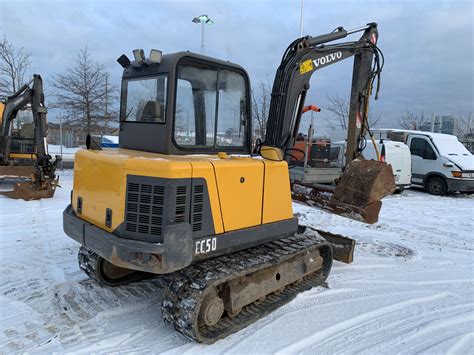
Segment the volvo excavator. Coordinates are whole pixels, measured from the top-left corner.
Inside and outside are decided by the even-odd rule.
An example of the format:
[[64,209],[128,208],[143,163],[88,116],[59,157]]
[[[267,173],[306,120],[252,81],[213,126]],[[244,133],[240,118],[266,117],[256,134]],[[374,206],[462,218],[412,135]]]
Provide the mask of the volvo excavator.
[[[334,259],[348,263],[352,262],[355,240],[301,225],[293,213],[288,164],[298,129],[311,74],[330,64],[355,56],[348,148],[349,160],[356,160],[356,167],[346,169],[352,173],[367,162],[357,159],[367,125],[367,110],[373,82],[380,73],[377,24],[372,23],[349,32],[341,27],[330,33],[315,37],[306,36],[291,43],[285,52],[275,77],[266,136],[252,149],[249,77],[244,68],[236,64],[189,52],[164,54],[154,49],[146,59],[143,50],[134,50],[134,61],[123,55],[117,61],[124,67],[121,91],[120,149],[103,149],[89,136],[86,149],[76,153],[74,180],[71,202],[63,213],[64,233],[81,244],[78,255],[79,266],[91,278],[106,286],[116,286],[154,276],[161,280],[164,289],[161,307],[163,318],[186,337],[202,343],[212,343],[245,327],[294,298],[300,292],[325,284]],[[343,197],[363,199],[364,185],[374,187],[385,169],[380,162],[374,162],[365,180],[348,180],[342,190]],[[360,39],[352,42],[328,44],[357,32],[362,32]]]
[[[46,108],[44,104],[43,82],[40,75],[35,74],[30,82],[24,85],[15,93],[7,98],[5,102],[0,102],[0,176],[11,178],[28,178],[28,180],[14,183],[12,191],[1,191],[0,194],[11,198],[29,200],[53,197],[55,190],[58,185],[58,178],[55,173],[56,167],[61,158],[57,156],[54,162],[48,152],[46,140],[47,132]],[[27,116],[28,119],[21,120],[22,115]]]

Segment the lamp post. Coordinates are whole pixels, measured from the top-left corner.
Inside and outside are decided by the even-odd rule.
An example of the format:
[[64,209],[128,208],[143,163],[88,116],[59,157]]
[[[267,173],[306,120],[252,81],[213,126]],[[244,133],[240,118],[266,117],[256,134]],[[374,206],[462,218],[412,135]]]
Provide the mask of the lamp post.
[[62,115],[59,115],[60,134],[60,154],[61,158],[60,163],[60,169],[62,172],[63,168],[63,138],[62,121]]
[[205,26],[206,24],[211,25],[214,23],[206,14],[204,14],[194,18],[192,21],[194,23],[200,23],[201,25],[201,54],[204,54],[204,34]]

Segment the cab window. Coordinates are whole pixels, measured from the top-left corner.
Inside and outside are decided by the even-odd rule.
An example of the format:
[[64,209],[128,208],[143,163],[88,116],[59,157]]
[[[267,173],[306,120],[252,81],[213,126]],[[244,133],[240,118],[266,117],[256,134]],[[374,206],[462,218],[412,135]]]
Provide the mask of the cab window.
[[209,68],[198,68],[190,66],[179,67],[178,73],[176,99],[175,118],[175,140],[179,145],[188,146],[203,146],[212,147],[214,144],[214,136],[216,116],[217,78],[217,71]]
[[427,140],[422,138],[413,138],[411,141],[410,148],[411,154],[414,155],[419,156],[424,159],[431,160],[436,160],[436,155],[433,149]]
[[35,126],[33,122],[33,114],[30,108],[18,111],[16,118],[14,118],[11,132],[11,136],[10,149],[11,153],[23,153],[30,154],[35,153]]
[[207,147],[211,148],[226,147],[244,147],[247,138],[246,82],[244,76],[239,72],[215,67],[210,64],[183,60],[178,67],[176,97],[174,139],[177,145],[189,148],[196,147]]
[[218,94],[219,98],[218,113],[218,118],[216,141],[217,146],[244,146],[245,121],[244,117],[245,111],[245,81],[242,75],[228,70],[221,70],[219,73],[219,87]]
[[167,78],[164,74],[157,77],[147,78],[143,78],[127,80],[125,88],[126,102],[126,107],[122,121],[133,122],[165,123],[166,103],[166,94]]

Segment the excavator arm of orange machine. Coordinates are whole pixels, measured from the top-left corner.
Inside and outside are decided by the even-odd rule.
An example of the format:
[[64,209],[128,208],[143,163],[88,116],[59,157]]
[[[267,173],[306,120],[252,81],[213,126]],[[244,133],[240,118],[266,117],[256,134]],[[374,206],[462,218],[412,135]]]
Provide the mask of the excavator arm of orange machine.
[[[370,23],[363,27],[352,30],[346,30],[341,27],[330,33],[315,37],[308,36],[295,40],[286,50],[276,74],[273,86],[267,128],[264,142],[258,145],[256,149],[265,159],[284,159],[288,161],[295,156],[293,151],[297,151],[294,146],[299,129],[302,114],[305,112],[304,104],[312,74],[325,67],[354,56],[354,61],[347,133],[347,144],[345,157],[346,166],[333,194],[328,195],[327,191],[321,194],[315,187],[298,181],[293,183],[294,188],[299,186],[303,189],[293,189],[293,198],[307,204],[319,206],[334,213],[369,223],[376,223],[381,206],[381,199],[395,191],[395,184],[391,166],[379,161],[364,161],[361,153],[367,141],[365,137],[367,133],[371,135],[368,120],[369,101],[373,85],[377,80],[376,93],[377,98],[383,62],[383,56],[376,44],[378,39],[377,23]],[[326,44],[357,32],[364,32],[358,41],[332,44]]]

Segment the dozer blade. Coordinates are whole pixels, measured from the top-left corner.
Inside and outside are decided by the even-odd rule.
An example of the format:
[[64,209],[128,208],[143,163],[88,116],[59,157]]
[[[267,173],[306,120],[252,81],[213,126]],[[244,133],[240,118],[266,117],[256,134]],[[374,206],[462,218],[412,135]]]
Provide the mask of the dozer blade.
[[29,181],[23,182],[19,182],[15,183],[12,191],[1,191],[0,194],[8,197],[14,199],[22,199],[26,201],[35,200],[46,198],[52,198],[58,185],[58,178],[53,181],[45,183],[44,185],[39,188],[37,188],[33,182]]
[[320,185],[311,185],[298,182],[293,184],[292,193],[292,198],[296,200],[312,206],[318,207],[333,213],[356,220],[367,223],[372,224],[377,222],[382,203],[380,199],[391,194],[395,191],[396,187],[391,166],[387,164],[375,161],[361,160],[357,159],[348,164],[335,189],[330,187],[323,187]]
[[328,242],[331,244],[333,253],[333,259],[348,264],[353,262],[355,247],[356,243],[354,239],[349,238],[339,234],[336,234],[325,231],[307,226],[299,225],[298,228],[298,233],[304,233],[307,228],[316,232],[324,238]]
[[35,166],[0,166],[0,177],[4,178],[17,177],[23,177],[28,178],[36,171]]

